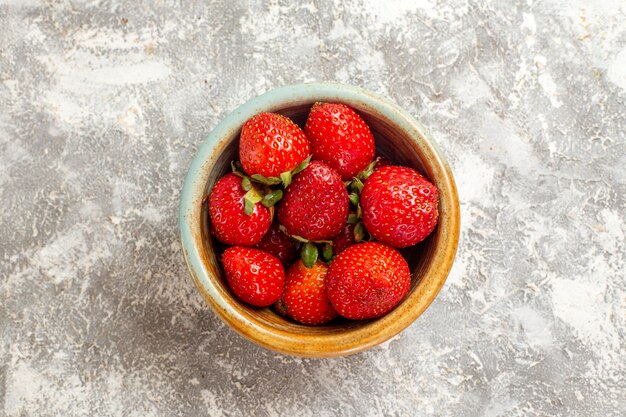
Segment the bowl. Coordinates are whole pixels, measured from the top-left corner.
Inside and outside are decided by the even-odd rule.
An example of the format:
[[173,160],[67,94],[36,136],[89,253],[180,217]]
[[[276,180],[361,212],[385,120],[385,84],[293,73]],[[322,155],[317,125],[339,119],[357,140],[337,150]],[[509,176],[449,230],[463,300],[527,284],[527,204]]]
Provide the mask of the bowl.
[[[281,353],[307,357],[330,357],[356,353],[377,345],[396,335],[416,320],[434,300],[444,283],[451,268],[457,249],[460,224],[459,204],[456,187],[451,170],[434,142],[422,126],[404,110],[384,97],[361,88],[333,83],[307,83],[278,88],[252,99],[229,114],[209,135],[199,148],[186,177],[180,199],[179,222],[183,252],[193,280],[200,293],[217,315],[233,329],[256,344]],[[255,308],[238,301],[229,289],[220,266],[219,257],[222,246],[209,235],[206,198],[214,183],[230,169],[230,162],[238,158],[238,139],[240,130],[245,121],[259,112],[276,112],[286,115],[302,126],[313,103],[318,101],[344,103],[357,111],[370,127],[375,137],[377,152],[396,163],[417,169],[439,188],[440,194],[439,208],[440,216],[437,227],[427,239],[414,247],[401,250],[411,269],[412,284],[409,294],[395,309],[381,318],[365,321],[338,320],[322,326],[307,326],[296,323],[275,313],[271,308]]]

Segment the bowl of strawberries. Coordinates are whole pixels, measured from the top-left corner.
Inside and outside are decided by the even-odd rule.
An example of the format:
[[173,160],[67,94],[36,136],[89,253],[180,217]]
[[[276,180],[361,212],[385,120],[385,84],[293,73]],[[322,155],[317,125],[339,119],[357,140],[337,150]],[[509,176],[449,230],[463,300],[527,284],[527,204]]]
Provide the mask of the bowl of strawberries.
[[179,218],[183,252],[195,285],[208,304],[229,326],[258,345],[283,353],[308,357],[331,357],[359,352],[388,340],[414,322],[433,301],[446,280],[456,254],[460,225],[459,204],[455,183],[449,166],[423,127],[404,110],[382,96],[357,87],[332,83],[312,83],[282,87],[252,99],[231,113],[211,133],[199,149],[188,172],[181,196]]

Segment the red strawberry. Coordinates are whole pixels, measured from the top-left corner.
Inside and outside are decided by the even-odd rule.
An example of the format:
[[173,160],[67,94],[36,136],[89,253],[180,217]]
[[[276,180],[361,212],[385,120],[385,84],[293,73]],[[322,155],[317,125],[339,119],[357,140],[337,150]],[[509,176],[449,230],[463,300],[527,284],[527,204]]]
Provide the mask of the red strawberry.
[[354,232],[355,224],[349,224],[351,223],[345,225],[340,234],[335,237],[332,242],[333,255],[337,255],[349,247],[355,244],[355,239]]
[[394,308],[408,293],[411,281],[409,266],[400,253],[396,250],[377,242],[368,242],[354,245],[346,249],[334,259],[329,268],[327,279],[327,294],[333,306],[340,315],[352,319],[366,319],[380,317]]
[[289,264],[298,256],[297,246],[296,242],[290,237],[280,230],[278,222],[275,222],[264,236],[262,240],[256,245],[256,247],[269,253],[275,256],[285,265]]
[[305,127],[306,136],[310,143],[314,159],[323,161],[338,171],[344,180],[349,180],[367,167],[373,160],[375,151],[374,138],[369,128],[358,114],[349,107],[343,104],[327,103],[315,103],[310,112]]
[[339,316],[330,303],[326,293],[325,284],[328,268],[325,263],[318,261],[310,268],[306,267],[300,259],[289,268],[287,274],[285,288],[282,298],[287,311],[287,314],[295,320],[304,324],[313,325],[321,324],[329,321]]
[[265,177],[279,177],[281,173],[291,171],[306,159],[310,153],[309,144],[302,130],[292,121],[288,118],[279,114],[271,113],[260,113],[250,119],[243,125],[240,136],[239,153],[241,163],[244,170],[250,175],[260,174]]
[[272,216],[270,210],[259,203],[255,204],[251,215],[247,215],[244,211],[244,196],[246,192],[241,185],[242,179],[234,174],[230,173],[221,178],[214,186],[209,197],[208,206],[212,226],[211,231],[217,239],[226,244],[247,246],[258,243],[271,226]]
[[312,161],[301,173],[297,175],[285,193],[283,198],[279,204],[278,215],[280,223],[284,225],[290,235],[296,235],[312,241],[332,238],[339,233],[346,222],[349,210],[349,198],[345,187],[338,173],[333,169],[321,161]]
[[225,250],[222,259],[224,270],[229,286],[239,299],[249,304],[261,307],[271,305],[279,299],[284,289],[285,273],[283,266],[276,257],[266,252],[253,248],[238,246],[233,246]]
[[364,224],[369,233],[376,239],[388,245],[398,248],[412,246],[426,238],[433,231],[438,219],[438,189],[415,170],[406,167],[392,166],[386,166],[375,171],[366,181],[360,199]]

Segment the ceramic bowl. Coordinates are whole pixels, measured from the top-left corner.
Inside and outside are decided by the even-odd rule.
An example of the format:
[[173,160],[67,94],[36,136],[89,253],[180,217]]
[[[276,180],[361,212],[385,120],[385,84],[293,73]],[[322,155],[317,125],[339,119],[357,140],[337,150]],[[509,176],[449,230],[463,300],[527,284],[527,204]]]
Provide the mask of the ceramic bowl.
[[[183,251],[193,280],[199,291],[209,305],[230,327],[256,344],[282,353],[308,357],[322,357],[339,356],[359,352],[381,343],[396,335],[416,320],[432,302],[443,285],[451,268],[457,248],[460,223],[458,195],[452,173],[438,148],[422,126],[404,110],[380,95],[357,87],[332,83],[311,83],[282,87],[252,99],[228,115],[210,134],[200,147],[186,177],[180,201],[179,220]],[[302,126],[312,105],[315,101],[344,103],[356,110],[370,127],[375,136],[377,152],[396,163],[417,169],[434,183],[440,191],[440,217],[436,229],[426,240],[416,246],[402,251],[409,264],[412,274],[411,293],[392,311],[379,319],[364,321],[338,320],[324,326],[304,326],[278,315],[270,308],[255,308],[238,301],[227,286],[219,263],[220,246],[209,234],[206,198],[214,183],[229,170],[231,161],[238,159],[238,140],[240,129],[246,120],[259,112],[278,112],[291,118]]]

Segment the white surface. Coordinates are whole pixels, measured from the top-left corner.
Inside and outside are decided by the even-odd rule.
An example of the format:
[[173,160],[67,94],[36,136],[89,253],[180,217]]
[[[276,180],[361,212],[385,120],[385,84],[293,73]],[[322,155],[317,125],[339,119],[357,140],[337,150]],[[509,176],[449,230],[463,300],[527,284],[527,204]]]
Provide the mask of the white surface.
[[[246,2],[126,2],[96,0],[76,2],[0,1],[0,197],[3,202],[0,233],[0,414],[9,416],[82,415],[149,416],[166,415],[261,416],[410,415],[467,416],[626,416],[626,277],[624,272],[626,167],[626,8],[624,1],[540,1],[488,2],[483,0]],[[380,92],[406,108],[429,129],[449,159],[459,184],[463,226],[460,250],[449,281],[430,309],[398,338],[362,354],[334,360],[303,360],[278,355],[249,344],[224,326],[203,302],[191,283],[180,250],[176,220],[178,194],[196,146],[227,113],[251,97],[283,84],[326,79],[359,85]]]

